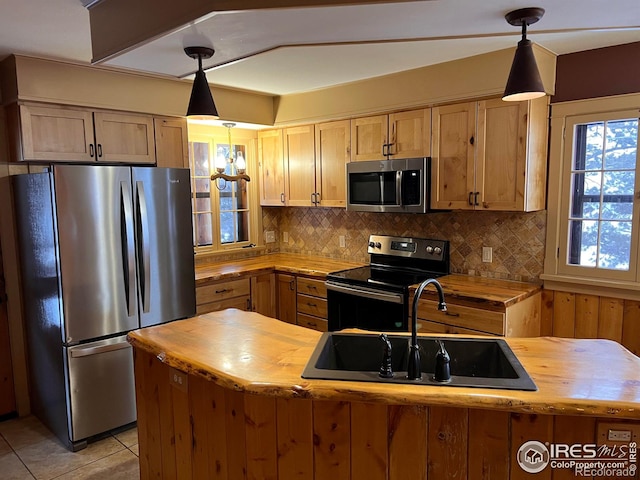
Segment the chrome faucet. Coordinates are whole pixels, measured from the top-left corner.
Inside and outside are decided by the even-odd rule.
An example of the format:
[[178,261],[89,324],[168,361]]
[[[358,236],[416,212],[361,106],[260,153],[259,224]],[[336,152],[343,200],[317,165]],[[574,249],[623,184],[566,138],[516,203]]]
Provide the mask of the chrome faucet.
[[420,359],[420,354],[417,339],[417,317],[418,301],[426,286],[432,283],[437,290],[439,297],[438,310],[446,312],[447,308],[444,298],[444,292],[439,282],[434,279],[427,279],[420,284],[416,291],[413,302],[411,339],[409,345],[409,353],[407,373],[407,378],[411,380],[416,380],[421,378]]

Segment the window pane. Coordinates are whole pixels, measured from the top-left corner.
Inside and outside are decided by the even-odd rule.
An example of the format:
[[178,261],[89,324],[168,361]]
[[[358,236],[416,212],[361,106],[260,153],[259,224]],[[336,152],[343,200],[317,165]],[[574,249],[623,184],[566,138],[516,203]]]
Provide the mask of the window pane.
[[625,270],[629,270],[630,258],[631,236],[631,222],[606,222],[602,222],[600,244],[600,254],[598,262],[598,267],[606,269]]
[[570,244],[568,264],[596,267],[597,255],[598,227],[598,221],[570,221],[569,226]]
[[207,179],[196,179],[195,182],[195,189],[196,193],[207,192],[211,191],[210,190],[210,181],[207,177]]
[[604,146],[604,142],[603,138],[604,132],[604,123],[600,122],[584,125],[579,125],[576,130],[576,149],[579,153],[575,156],[574,170],[598,170],[602,168],[602,154]]
[[635,168],[638,131],[638,119],[607,122],[607,126],[605,164],[605,169],[631,169]]
[[210,212],[211,210],[211,203],[209,197],[204,197],[206,198],[196,198],[196,207],[195,207],[197,212]]
[[234,217],[233,213],[229,212],[222,212],[220,215],[220,231],[221,243],[231,243],[235,241],[235,232]]
[[237,224],[237,241],[249,241],[249,211],[244,211],[242,212],[237,212],[236,216]]
[[189,144],[192,148],[194,161],[193,176],[209,176],[209,144],[207,143],[193,142]]
[[211,213],[206,213],[200,214],[199,212],[196,216],[197,245],[212,245],[212,236]]

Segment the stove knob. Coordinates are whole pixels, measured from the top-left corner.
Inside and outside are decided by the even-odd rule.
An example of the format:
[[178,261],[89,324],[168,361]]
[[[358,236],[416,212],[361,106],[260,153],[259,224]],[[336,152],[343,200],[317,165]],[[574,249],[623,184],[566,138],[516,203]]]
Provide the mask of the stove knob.
[[375,243],[373,242],[369,242],[368,245],[370,248],[374,248],[375,247]]
[[434,250],[434,254],[439,255],[442,253],[442,248],[438,246],[435,246],[433,252]]
[[426,248],[426,253],[428,254],[432,254],[434,250],[432,246],[430,245],[429,244]]
[[376,242],[375,245],[376,248],[380,249],[382,246],[380,242]]

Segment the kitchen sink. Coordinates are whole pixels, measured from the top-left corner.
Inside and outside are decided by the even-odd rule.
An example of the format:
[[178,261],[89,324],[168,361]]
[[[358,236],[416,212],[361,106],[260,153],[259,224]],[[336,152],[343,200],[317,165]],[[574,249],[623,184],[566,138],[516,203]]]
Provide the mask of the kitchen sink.
[[[392,347],[391,363],[394,374],[392,378],[382,378],[378,375],[383,359],[383,341],[376,334],[355,334],[328,332],[323,334],[302,374],[303,378],[404,384],[453,386],[536,391],[536,386],[506,342],[498,338],[432,337],[417,337],[420,350],[422,375],[420,379],[412,380],[406,378],[409,336],[388,335]],[[437,340],[442,340],[450,357],[451,380],[448,384],[433,380],[436,355],[438,348]]]

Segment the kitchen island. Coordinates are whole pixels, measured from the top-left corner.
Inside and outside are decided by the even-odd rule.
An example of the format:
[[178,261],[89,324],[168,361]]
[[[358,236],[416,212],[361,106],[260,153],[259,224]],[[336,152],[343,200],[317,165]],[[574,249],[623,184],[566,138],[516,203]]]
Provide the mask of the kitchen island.
[[[142,478],[223,478],[278,479],[301,478],[330,479],[401,479],[524,478],[528,476],[515,460],[520,445],[529,440],[568,444],[597,442],[598,425],[604,422],[640,427],[640,359],[613,341],[552,338],[505,339],[538,387],[536,392],[439,386],[398,385],[301,379],[300,375],[321,334],[256,314],[231,309],[129,333],[129,341],[134,347],[141,473]],[[570,470],[553,470],[553,478],[574,478]],[[539,474],[539,478],[552,478],[549,467]]]

